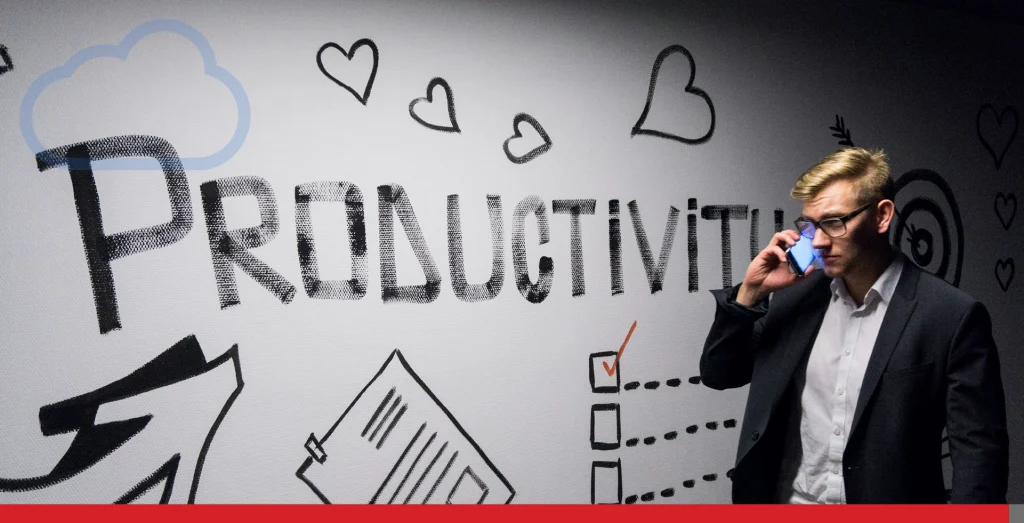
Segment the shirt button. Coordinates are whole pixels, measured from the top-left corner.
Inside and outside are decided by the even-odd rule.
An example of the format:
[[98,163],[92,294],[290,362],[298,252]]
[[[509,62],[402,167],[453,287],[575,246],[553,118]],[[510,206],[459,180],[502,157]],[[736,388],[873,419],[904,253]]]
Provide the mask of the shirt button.
[[834,474],[838,474],[840,472],[840,468],[839,465],[833,465],[832,470],[832,471]]
[[838,426],[834,428],[833,433],[837,436],[841,435],[842,430],[841,432],[840,426],[839,428]]
[[844,392],[845,392],[843,388],[839,388],[838,391],[838,393],[840,396],[844,394]]
[[849,356],[851,352],[849,351],[851,350],[845,350],[845,355]]
[[754,441],[756,441],[759,439],[760,435],[759,431],[755,431],[757,430],[753,431],[751,435],[751,439]]

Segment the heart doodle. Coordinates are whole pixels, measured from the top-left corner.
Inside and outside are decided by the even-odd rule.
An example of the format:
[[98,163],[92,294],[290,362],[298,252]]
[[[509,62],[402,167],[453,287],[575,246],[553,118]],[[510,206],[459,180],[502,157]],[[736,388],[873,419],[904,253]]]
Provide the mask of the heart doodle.
[[[523,164],[548,151],[552,147],[552,142],[545,130],[536,119],[525,113],[519,113],[514,118],[513,123],[514,135],[505,140],[503,146],[504,151],[509,160],[517,164]],[[517,156],[512,153],[509,148],[509,143],[514,139],[523,137],[519,128],[520,123],[525,121],[534,128],[544,141],[544,143],[534,148],[522,156]]]
[[[342,47],[333,42],[329,42],[320,47],[317,53],[317,63],[320,70],[326,77],[347,90],[358,100],[364,105],[366,105],[370,94],[378,67],[379,57],[378,48],[372,40],[363,38],[357,41],[352,45],[350,51],[346,52]],[[372,69],[362,94],[358,93],[355,89],[343,82],[326,70],[323,63],[322,56],[327,49],[334,49],[338,51],[350,61],[355,54],[357,50],[364,46],[369,47],[373,56],[373,62]]]
[[0,58],[3,62],[3,65],[0,65],[0,74],[3,74],[12,70],[13,70],[14,66],[11,60],[7,47],[3,45],[0,45]]
[[[1017,199],[1013,193],[1006,195],[1000,191],[996,196],[994,203],[994,209],[997,216],[1005,230],[1009,230],[1015,217],[1017,206]],[[1008,210],[1008,214],[1004,215],[1005,210]]]
[[[979,110],[976,120],[977,133],[983,145],[993,158],[997,170],[999,169],[1007,151],[1016,136],[1018,129],[1018,115],[1016,109],[1012,106],[1007,106],[998,114],[991,104],[983,104]],[[983,118],[990,114],[995,120],[996,130],[987,125],[984,133],[982,128]],[[1005,117],[1008,130],[1004,130],[1004,119]],[[994,131],[996,135],[992,135]]]
[[[693,86],[696,72],[694,58],[688,50],[681,45],[672,45],[661,51],[655,61],[651,75],[646,103],[641,115],[632,129],[631,136],[639,134],[655,136],[694,145],[704,143],[710,139],[715,129],[715,113],[714,106],[710,97],[704,90]],[[688,138],[671,133],[652,129],[643,128],[649,113],[654,95],[657,79],[662,65],[665,59],[675,53],[681,53],[689,60],[690,72],[688,82],[684,89],[685,92],[701,97],[707,104],[710,111],[711,120],[709,128],[705,134],[696,138]]]
[[[409,104],[409,112],[412,118],[422,125],[430,129],[446,132],[461,132],[456,119],[455,112],[454,97],[451,89],[448,83],[442,78],[436,77],[429,82],[426,91],[426,96],[415,99]],[[433,89],[438,86],[443,89],[447,103],[448,117],[449,121],[447,125],[439,125],[427,122],[416,113],[415,108],[420,102],[433,103]]]
[[996,261],[995,270],[995,275],[998,282],[1003,291],[1007,291],[1013,279],[1015,271],[1014,261],[1012,257],[1005,260],[1001,259]]

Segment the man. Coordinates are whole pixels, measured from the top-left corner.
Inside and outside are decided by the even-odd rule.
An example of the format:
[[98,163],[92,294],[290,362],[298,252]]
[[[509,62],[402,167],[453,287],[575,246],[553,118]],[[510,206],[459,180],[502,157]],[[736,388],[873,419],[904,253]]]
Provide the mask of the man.
[[[776,233],[767,247],[755,257],[738,287],[712,291],[718,308],[700,360],[701,379],[707,386],[719,390],[750,385],[733,477],[734,503],[946,503],[941,461],[941,433],[946,427],[952,466],[951,502],[1006,503],[1008,450],[1003,389],[989,314],[983,305],[935,276],[923,271],[889,244],[889,227],[893,225],[895,188],[884,153],[849,147],[826,157],[800,177],[791,194],[804,203],[796,229]],[[812,240],[824,270],[811,267],[799,276],[789,270],[784,249],[795,244],[802,234]]]

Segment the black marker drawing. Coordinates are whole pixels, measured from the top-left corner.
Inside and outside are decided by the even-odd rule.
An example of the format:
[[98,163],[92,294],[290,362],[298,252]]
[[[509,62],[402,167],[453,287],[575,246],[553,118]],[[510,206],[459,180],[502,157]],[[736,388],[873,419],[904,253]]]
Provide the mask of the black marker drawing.
[[[265,179],[253,176],[240,176],[206,181],[200,186],[211,254],[218,291],[221,310],[240,303],[233,264],[237,266],[285,304],[291,303],[297,290],[287,279],[249,251],[265,244],[274,239],[279,230],[279,221],[276,203],[272,189]],[[222,202],[223,197],[254,196],[258,205],[261,222],[258,226],[228,230]]]
[[624,293],[623,285],[621,249],[621,238],[620,211],[619,200],[609,200],[609,248],[610,270],[610,277],[611,293],[613,297]]
[[582,200],[552,200],[552,214],[570,214],[570,245],[571,263],[572,295],[576,297],[585,295],[585,281],[582,248],[582,235],[580,223],[580,215],[594,215],[596,211],[596,200],[592,199]]
[[4,45],[0,45],[0,60],[1,58],[3,63],[0,67],[0,75],[1,75],[10,71],[13,70],[14,66],[9,54],[8,48]]
[[1014,220],[1017,208],[1017,199],[1013,193],[1005,194],[998,191],[994,203],[994,210],[1000,222],[1005,230],[1009,230]]
[[619,404],[614,403],[594,404],[591,409],[590,442],[591,448],[595,450],[614,450],[619,448],[621,443],[621,417]]
[[428,503],[509,503],[516,493],[513,488],[454,417],[412,369],[399,350],[395,350],[322,438],[310,435],[305,446],[309,454],[295,474],[325,503],[385,503],[389,504]]
[[[639,501],[646,502],[650,502],[654,500],[656,496],[656,491],[651,491],[641,494],[635,494],[627,496],[624,501],[625,504],[634,504]],[[666,488],[657,493],[663,498],[670,498],[674,496],[676,492],[675,488]],[[712,473],[702,475],[701,479],[706,482],[715,482],[718,478],[717,474]],[[696,485],[696,479],[683,480],[683,486],[688,489],[693,489]],[[733,474],[733,469],[729,469],[725,474],[727,478],[731,479]]]
[[845,120],[836,113],[836,124],[828,128],[833,131],[832,137],[839,138],[838,145],[848,146],[852,147],[854,144],[851,137],[850,130],[845,125]]
[[536,283],[531,282],[526,259],[525,225],[526,217],[530,214],[535,214],[538,231],[538,242],[540,246],[550,242],[550,232],[545,203],[537,196],[528,196],[519,202],[514,212],[512,230],[511,246],[513,258],[513,265],[517,287],[522,295],[531,303],[541,303],[547,296],[553,283],[554,272],[554,263],[550,257],[542,256],[539,261],[539,268],[538,279]]
[[[592,393],[618,393],[621,381],[622,364],[621,360],[615,361],[618,355],[618,351],[605,351],[596,353],[590,354],[588,360],[588,370],[591,389]],[[609,376],[605,370],[603,363],[614,363],[614,376]]]
[[[195,336],[188,336],[126,376],[85,394],[41,407],[39,411],[40,428],[45,437],[74,432],[75,436],[66,452],[50,472],[42,476],[25,478],[0,478],[0,503],[127,503],[154,499],[162,503],[195,503],[205,460],[216,433],[243,386],[237,344],[213,360],[207,361]],[[158,399],[184,389],[201,397],[183,397],[178,400],[182,408],[176,412],[153,411],[153,404],[166,404]],[[110,499],[96,499],[96,490],[109,490]]]
[[[316,58],[319,69],[325,76],[348,91],[365,106],[367,103],[373,84],[377,70],[379,61],[379,55],[377,46],[372,40],[364,38],[355,42],[347,53],[341,46],[333,42],[326,43],[318,50]],[[324,66],[322,59],[322,55],[328,48],[338,50],[347,60],[351,61],[357,50],[363,46],[367,47],[372,51],[373,63],[369,77],[361,94],[350,86],[340,80],[329,72]]]
[[893,244],[913,259],[916,264],[955,286],[959,286],[963,261],[964,243],[963,227],[959,209],[951,188],[939,174],[926,169],[916,169],[903,174],[896,182],[896,224],[890,228],[894,235]]
[[[976,128],[978,136],[983,146],[989,153],[993,159],[997,170],[1001,167],[1004,158],[1018,131],[1018,114],[1014,106],[1007,106],[998,114],[991,104],[984,104],[980,108],[976,118]],[[994,118],[994,128],[991,122]]]
[[[505,140],[503,144],[503,149],[508,159],[514,163],[519,164],[525,163],[548,151],[552,147],[552,142],[547,133],[538,121],[533,117],[524,113],[518,113],[513,120],[513,126],[514,134]],[[524,121],[530,125],[540,136],[544,143],[533,148],[526,153],[520,156],[514,155],[510,150],[509,145],[512,140],[522,138],[523,136],[520,130],[520,124]]]
[[[87,141],[43,151],[35,155],[39,172],[66,165],[70,175],[90,276],[100,332],[104,334],[121,327],[111,264],[113,260],[173,244],[182,238],[192,229],[193,217],[188,182],[180,160],[173,146],[164,139],[153,136],[129,135]],[[169,222],[107,235],[104,229],[97,188],[92,167],[92,161],[125,157],[146,157],[156,159],[160,164],[165,178],[172,217]]]
[[759,209],[750,209],[750,222],[751,220],[750,229],[750,255],[752,261],[760,251],[759,224]]
[[[296,230],[300,267],[307,296],[318,299],[358,300],[366,294],[368,278],[367,252],[363,196],[359,188],[355,185],[348,182],[316,182],[295,186],[296,216]],[[346,211],[352,278],[347,280],[331,280],[325,281],[320,279],[310,208],[312,202],[344,202]]]
[[[658,436],[648,436],[646,437],[636,437],[627,439],[625,443],[626,447],[637,447],[641,441],[647,446],[654,445],[658,440]],[[662,435],[662,439],[669,441],[673,441],[677,439],[679,435],[679,431],[670,431]],[[736,428],[736,419],[728,419],[723,422],[724,428]],[[709,421],[704,424],[708,430],[718,430],[718,421]],[[686,428],[687,434],[695,434],[699,429],[698,425],[691,425]]]
[[[698,243],[697,245],[697,218],[695,213],[687,213],[687,234],[688,256],[688,292],[692,293],[699,291]],[[687,205],[688,210],[695,211],[698,207],[696,198],[689,198]]]
[[[639,389],[643,385],[645,390],[655,390],[660,386],[661,382],[654,380],[642,384],[640,381],[632,381],[627,383],[623,386],[624,390],[630,391]],[[664,385],[675,388],[678,387],[682,384],[681,378],[672,378],[664,381]],[[699,376],[693,376],[688,379],[690,384],[697,385],[700,383]]]
[[[418,223],[411,203],[402,186],[395,184],[378,186],[378,207],[381,287],[382,298],[385,303],[401,302],[426,303],[434,301],[440,293],[441,277]],[[395,256],[393,213],[397,215],[426,279],[424,284],[399,286]]]
[[626,205],[629,208],[638,247],[648,280],[651,294],[662,290],[668,262],[674,241],[676,228],[680,211],[675,206],[670,206],[663,238],[662,247],[656,266],[655,264],[649,242],[645,231],[637,202],[633,200]]
[[731,287],[732,282],[731,226],[730,228],[730,220],[735,219],[747,219],[748,207],[745,205],[707,205],[701,208],[701,217],[704,219],[721,221],[722,276],[723,288]]
[[1004,292],[1007,291],[1013,279],[1015,271],[1015,267],[1013,258],[997,260],[994,270],[997,281]]
[[[675,140],[683,143],[696,145],[707,142],[713,134],[715,129],[715,112],[713,103],[709,95],[703,90],[693,85],[696,73],[695,60],[689,51],[681,45],[673,45],[666,48],[659,53],[653,65],[646,103],[640,117],[632,129],[631,136],[639,134]],[[663,131],[643,128],[649,113],[653,99],[658,76],[663,63],[666,58],[675,53],[681,53],[689,60],[690,74],[687,84],[684,88],[685,92],[698,96],[705,101],[710,111],[710,126],[704,134],[695,138],[689,138]]]
[[621,460],[614,461],[593,461],[591,472],[591,504],[621,504],[623,500],[622,492],[622,467]]
[[453,291],[460,300],[468,302],[475,302],[493,299],[502,289],[504,278],[504,241],[501,196],[496,195],[487,195],[487,206],[490,223],[492,251],[492,272],[488,281],[478,284],[468,284],[465,272],[461,222],[458,195],[449,195],[447,211],[448,219],[448,240],[449,262]]
[[[448,83],[443,78],[437,77],[429,81],[426,91],[426,96],[412,100],[409,105],[409,113],[412,118],[422,125],[430,129],[439,131],[460,133],[461,132],[456,119],[454,97],[451,89]],[[444,92],[447,105],[448,121],[443,125],[428,122],[423,119],[417,114],[415,109],[417,105],[423,102],[429,103],[433,103],[433,90],[439,85]]]

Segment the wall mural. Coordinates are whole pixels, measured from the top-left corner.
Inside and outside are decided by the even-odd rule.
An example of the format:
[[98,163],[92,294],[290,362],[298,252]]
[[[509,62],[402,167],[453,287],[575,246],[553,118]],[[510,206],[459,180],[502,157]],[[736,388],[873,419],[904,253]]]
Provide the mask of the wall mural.
[[[547,306],[590,312],[602,300],[691,299],[705,309],[711,303],[705,291],[735,284],[771,234],[792,226],[774,193],[757,202],[741,200],[754,192],[704,191],[700,181],[689,194],[643,188],[609,196],[581,179],[572,195],[542,179],[519,194],[500,183],[480,194],[454,185],[440,198],[409,177],[367,179],[365,173],[341,169],[330,175],[299,170],[288,175],[246,167],[195,174],[229,163],[262,123],[240,80],[219,62],[208,39],[186,22],[160,19],[129,29],[120,43],[89,46],[42,68],[22,95],[18,109],[21,149],[9,154],[31,159],[38,182],[69,188],[44,204],[75,214],[84,267],[76,267],[89,291],[91,332],[79,334],[113,342],[146,327],[132,314],[139,281],[125,262],[192,253],[216,322],[267,309],[282,317],[297,308],[339,304],[338,327],[347,330],[353,310],[381,305],[404,319],[430,308],[447,308],[471,322],[487,308],[509,303],[525,311]],[[326,503],[510,503],[531,486],[517,460],[494,443],[499,433],[523,430],[513,415],[489,422],[472,419],[479,411],[453,406],[449,383],[482,379],[455,363],[440,370],[421,351],[435,351],[439,361],[451,355],[426,342],[390,351],[377,373],[345,372],[326,361],[320,378],[344,385],[316,400],[329,410],[310,410],[295,429],[309,436],[278,448],[294,475],[272,481],[299,483],[308,500]],[[63,399],[34,405],[43,438],[69,437],[69,446],[47,473],[12,478],[0,462],[0,502],[195,503],[218,445],[233,446],[216,436],[223,423],[245,423],[233,406],[242,397],[245,343],[202,349],[195,333],[153,344],[162,351],[122,377]],[[589,477],[589,503],[631,504],[699,499],[703,492],[728,493],[741,403],[717,398],[715,411],[698,408],[711,394],[696,374],[696,358],[655,368],[633,337],[647,336],[656,315],[641,307],[628,324],[613,325],[626,333],[619,346],[584,346],[590,388],[579,407],[562,398],[562,410],[578,409],[577,446],[590,439],[570,473]],[[481,111],[482,88],[457,73],[429,71],[413,84],[400,86],[391,75],[402,43],[389,33],[353,35],[339,30],[337,44],[323,36],[298,60],[320,88],[331,88],[330,118],[407,113],[431,140],[485,140],[495,176],[524,176],[560,163],[578,138],[551,107],[516,98],[513,110]],[[137,131],[52,144],[36,127],[46,91],[97,59],[127,60],[135,47],[154,34],[184,37],[202,60],[202,72],[230,96],[237,119],[225,142],[205,157],[187,152],[170,138]],[[646,148],[683,165],[691,155],[714,154],[742,111],[728,105],[735,95],[721,87],[720,56],[699,45],[663,42],[647,49],[641,78],[634,70],[631,107],[647,92],[638,119],[616,126],[622,146]],[[892,243],[919,266],[957,287],[964,282],[967,233],[947,165],[905,169],[898,177]],[[166,218],[156,224],[127,220],[103,189],[107,176],[124,177],[123,170],[146,170],[163,179],[157,202],[169,209]],[[983,104],[977,112],[975,134],[997,170],[1012,163],[1019,118],[1015,106]],[[1018,209],[1012,179],[995,190],[989,222],[1009,239]],[[728,451],[652,477],[636,475],[662,456],[699,455],[712,446]],[[1015,251],[995,253],[994,277],[1000,293],[1013,292]],[[636,406],[650,398],[659,405],[696,405],[651,423],[650,411]],[[854,146],[852,131],[837,113],[828,145]],[[548,344],[546,327],[530,324],[519,331],[525,345]],[[687,321],[681,345],[698,347],[707,324]],[[498,343],[479,332],[456,333],[470,345]],[[0,76],[14,71],[10,51],[0,44]],[[348,137],[337,145],[341,158],[361,146]],[[383,336],[402,323],[359,326]],[[549,189],[558,198],[543,198],[531,188]],[[942,466],[951,467],[945,436]],[[557,132],[558,149],[541,121]],[[423,331],[449,328],[425,321]],[[326,209],[335,214],[335,223],[322,220]],[[654,344],[678,343],[661,335]],[[460,94],[458,120],[453,86]],[[383,70],[378,42],[385,48]]]

